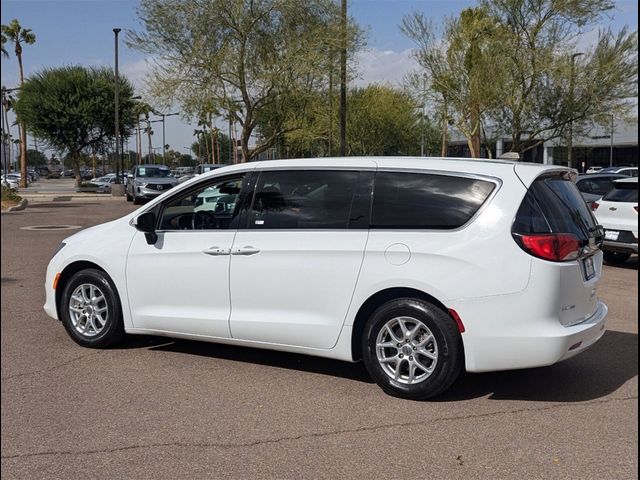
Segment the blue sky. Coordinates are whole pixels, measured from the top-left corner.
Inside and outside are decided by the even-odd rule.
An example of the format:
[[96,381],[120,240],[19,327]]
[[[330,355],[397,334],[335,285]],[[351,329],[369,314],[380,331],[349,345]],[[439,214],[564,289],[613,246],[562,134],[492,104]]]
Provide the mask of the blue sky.
[[[35,45],[25,47],[24,58],[26,75],[44,67],[68,64],[97,65],[113,65],[113,27],[128,29],[137,27],[136,0],[2,0],[1,20],[4,25],[13,18],[19,19],[22,25],[31,29],[36,33],[37,41]],[[413,68],[409,50],[414,45],[399,32],[398,26],[404,15],[415,10],[424,12],[436,22],[449,15],[454,15],[464,8],[475,5],[477,1],[463,0],[349,0],[349,14],[368,31],[368,50],[359,58],[361,77],[356,83],[363,84],[374,81],[396,82],[401,80],[403,75]],[[625,25],[637,30],[638,4],[636,0],[617,0],[615,11],[602,22],[602,27],[611,26],[615,31]],[[146,69],[143,56],[120,43],[120,61],[122,71],[138,85],[142,85]],[[174,148],[181,150],[192,142],[193,127],[182,119],[173,117],[167,119],[167,142]],[[1,83],[9,87],[16,85],[18,77],[16,60],[12,57],[8,60],[2,59]],[[157,132],[153,141],[154,145],[162,145]]]

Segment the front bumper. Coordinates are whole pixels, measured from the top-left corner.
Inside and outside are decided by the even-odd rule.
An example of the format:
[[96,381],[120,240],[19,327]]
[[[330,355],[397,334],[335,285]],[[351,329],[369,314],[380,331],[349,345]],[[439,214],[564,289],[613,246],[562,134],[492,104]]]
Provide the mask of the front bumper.
[[172,186],[174,185],[168,184],[166,185],[162,185],[162,189],[158,190],[157,188],[153,188],[138,186],[134,186],[135,192],[137,197],[148,199],[157,197],[174,187]]

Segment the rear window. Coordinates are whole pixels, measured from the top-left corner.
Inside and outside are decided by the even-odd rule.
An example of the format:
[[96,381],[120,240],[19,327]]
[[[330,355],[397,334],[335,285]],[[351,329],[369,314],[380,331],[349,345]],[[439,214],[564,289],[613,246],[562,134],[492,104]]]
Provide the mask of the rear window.
[[462,226],[470,220],[486,200],[496,186],[493,182],[465,177],[431,174],[395,172],[378,172],[375,179],[374,196],[371,228],[386,229],[454,229]]
[[612,190],[603,197],[603,200],[614,202],[623,202],[638,203],[638,185],[635,181],[634,183],[628,182],[616,182]]
[[517,213],[513,228],[514,232],[522,234],[539,233],[571,233],[584,240],[588,239],[596,229],[596,222],[589,208],[575,185],[566,173],[558,173],[540,177],[534,181],[526,195]]

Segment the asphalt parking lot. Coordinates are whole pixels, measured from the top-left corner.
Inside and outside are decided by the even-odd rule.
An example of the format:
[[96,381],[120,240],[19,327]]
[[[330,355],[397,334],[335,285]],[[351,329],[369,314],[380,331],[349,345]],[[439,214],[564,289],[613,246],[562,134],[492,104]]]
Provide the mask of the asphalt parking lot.
[[414,402],[387,397],[369,378],[362,365],[296,355],[203,343],[140,337],[120,348],[100,351],[81,348],[71,341],[60,324],[45,315],[43,283],[47,263],[58,242],[75,231],[24,230],[19,227],[48,224],[89,226],[121,216],[134,208],[122,199],[41,203],[1,217],[2,477],[7,478],[427,478],[512,478],[623,479],[638,478],[638,264],[635,256],[623,267],[606,267],[599,293],[611,309],[604,338],[587,352],[553,367],[500,373],[463,375],[449,392],[432,402]]

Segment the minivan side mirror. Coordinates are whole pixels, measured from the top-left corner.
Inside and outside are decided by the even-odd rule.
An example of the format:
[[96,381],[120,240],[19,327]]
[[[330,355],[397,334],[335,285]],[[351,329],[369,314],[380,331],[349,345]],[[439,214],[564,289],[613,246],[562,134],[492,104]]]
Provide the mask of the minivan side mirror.
[[134,177],[133,174],[134,173],[128,173],[127,176],[127,178],[131,178],[130,179]]
[[158,238],[156,231],[156,216],[154,212],[150,211],[144,213],[137,217],[136,223],[135,225],[136,229],[144,233],[146,240],[149,245],[155,244]]

